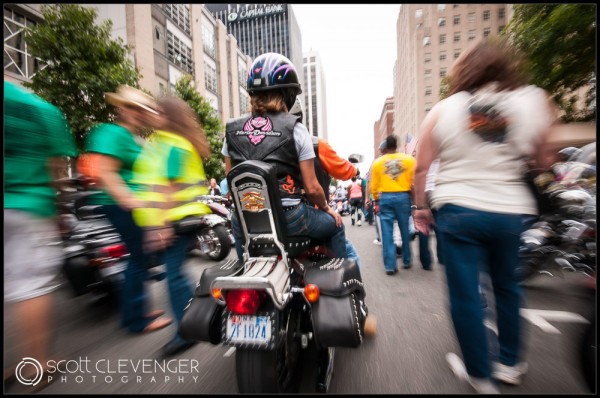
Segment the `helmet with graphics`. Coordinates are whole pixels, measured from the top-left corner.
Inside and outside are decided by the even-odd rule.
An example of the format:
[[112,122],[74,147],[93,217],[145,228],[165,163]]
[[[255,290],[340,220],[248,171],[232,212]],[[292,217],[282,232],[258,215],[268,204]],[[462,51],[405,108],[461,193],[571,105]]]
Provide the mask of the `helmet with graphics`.
[[266,53],[259,56],[254,60],[249,72],[247,83],[247,87],[248,93],[252,95],[257,92],[278,89],[282,89],[285,101],[288,109],[292,108],[297,95],[302,92],[301,87],[296,69],[290,60],[281,54],[275,53]]

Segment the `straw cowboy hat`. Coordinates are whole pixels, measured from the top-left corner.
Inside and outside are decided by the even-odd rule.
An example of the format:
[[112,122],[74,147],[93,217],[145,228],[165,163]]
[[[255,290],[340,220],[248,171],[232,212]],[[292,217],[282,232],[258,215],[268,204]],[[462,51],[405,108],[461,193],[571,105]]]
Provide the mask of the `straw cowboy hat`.
[[158,114],[157,109],[158,107],[156,102],[153,97],[145,93],[140,90],[127,85],[119,85],[115,93],[105,93],[105,99],[107,103],[119,107],[130,105],[137,106],[151,113]]

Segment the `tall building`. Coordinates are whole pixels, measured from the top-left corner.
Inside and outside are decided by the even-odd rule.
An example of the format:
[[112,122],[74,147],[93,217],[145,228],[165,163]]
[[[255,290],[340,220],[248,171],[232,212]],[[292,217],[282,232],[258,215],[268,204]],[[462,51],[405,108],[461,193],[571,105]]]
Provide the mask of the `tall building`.
[[326,140],[328,131],[327,122],[326,89],[325,78],[319,54],[315,51],[310,51],[304,55],[303,70],[303,76],[304,80],[303,91],[305,95],[304,114],[304,123],[313,136],[317,136]]
[[[223,121],[247,112],[249,98],[246,88],[246,76],[252,60],[239,49],[236,38],[228,34],[225,25],[217,19],[201,4],[84,4],[97,10],[97,24],[109,18],[113,22],[112,38],[120,37],[124,43],[132,47],[130,57],[141,73],[140,86],[158,96],[172,90],[177,80],[185,74],[192,74],[197,91],[206,98]],[[23,28],[42,21],[39,4],[31,5],[4,4],[5,38],[4,75],[14,81],[29,80],[43,63],[32,58],[22,37]]]
[[439,99],[440,84],[454,61],[462,51],[476,41],[488,36],[499,33],[507,24],[512,13],[512,6],[508,4],[402,4],[397,22],[397,59],[394,71],[394,132],[399,138],[399,147],[410,151],[417,141],[419,126],[426,114]]
[[288,58],[297,68],[303,89],[304,85],[300,70],[302,63],[302,42],[300,30],[291,5],[287,4],[206,4],[207,9],[218,19],[226,25],[228,33],[232,34],[238,41],[238,45],[242,52],[253,59],[266,52],[273,52],[281,54]]
[[374,131],[373,154],[373,160],[380,156],[379,146],[384,139],[388,136],[393,135],[394,119],[394,97],[388,97],[385,101],[379,120],[374,123]]

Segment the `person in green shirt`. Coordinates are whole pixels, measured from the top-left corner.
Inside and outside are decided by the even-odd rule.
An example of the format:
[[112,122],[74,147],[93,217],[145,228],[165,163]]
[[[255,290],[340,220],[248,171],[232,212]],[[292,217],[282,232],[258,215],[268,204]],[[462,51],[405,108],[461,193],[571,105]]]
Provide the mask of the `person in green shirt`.
[[[73,136],[68,123],[59,109],[31,92],[4,80],[4,140],[5,148],[4,171],[4,301],[9,304],[6,308],[11,315],[4,319],[16,323],[16,332],[21,340],[22,358],[35,358],[44,368],[51,355],[51,341],[53,333],[53,314],[55,302],[51,292],[60,286],[59,268],[63,259],[56,217],[57,211],[55,203],[56,191],[52,183],[58,172],[50,168],[49,164],[61,165],[56,159],[76,156],[77,152]],[[20,380],[33,381],[36,377],[34,366],[23,366],[19,370]],[[15,378],[14,370],[5,370],[5,380]],[[46,386],[47,380],[41,380],[35,386],[36,391]]]
[[148,255],[143,249],[144,235],[143,230],[133,221],[132,210],[143,206],[143,202],[134,196],[139,187],[133,180],[133,166],[142,149],[143,140],[139,134],[143,128],[154,125],[158,116],[156,101],[150,96],[137,89],[121,84],[114,93],[106,93],[106,102],[117,107],[117,118],[114,124],[104,123],[94,127],[88,135],[85,147],[89,163],[93,164],[98,185],[105,192],[95,199],[95,204],[102,204],[104,212],[121,236],[130,254],[124,276],[124,280],[121,291],[121,325],[134,333],[151,332],[168,326],[173,320],[166,318],[157,318],[165,312],[161,310],[147,312],[147,296],[144,284],[147,275]]

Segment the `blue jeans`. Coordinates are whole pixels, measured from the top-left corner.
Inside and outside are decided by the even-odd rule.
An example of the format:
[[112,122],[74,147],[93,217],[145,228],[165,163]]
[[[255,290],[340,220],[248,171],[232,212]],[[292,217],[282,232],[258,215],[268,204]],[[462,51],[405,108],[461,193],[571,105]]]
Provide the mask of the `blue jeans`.
[[418,232],[419,250],[419,257],[421,264],[424,269],[430,269],[432,265],[431,255],[429,245],[429,236]]
[[130,255],[127,266],[124,272],[124,281],[121,287],[120,292],[121,325],[127,328],[131,332],[141,332],[150,322],[144,317],[147,312],[147,305],[148,297],[145,288],[144,283],[148,275],[147,266],[149,262],[149,258],[143,249],[143,231],[134,221],[131,212],[124,210],[117,205],[106,205],[102,207],[107,217],[121,236],[123,243],[125,244]]
[[359,258],[358,254],[355,249],[351,242],[347,239],[346,240],[346,248],[347,258],[352,259],[354,259],[356,263],[360,270]]
[[396,219],[398,221],[402,242],[402,250],[403,264],[408,267],[411,263],[411,257],[409,225],[409,218],[411,215],[411,200],[408,192],[397,192],[395,193],[381,193],[379,201],[379,216],[381,224],[381,239],[383,252],[384,266],[387,271],[392,271],[396,269],[396,249],[393,238],[393,224]]
[[[179,325],[183,317],[184,309],[193,295],[193,285],[183,271],[183,267],[187,254],[187,250],[194,235],[181,235],[176,237],[175,241],[166,250],[164,255],[169,293],[169,297],[172,311],[175,317],[177,329],[179,329]],[[178,335],[174,338],[183,340]]]
[[[336,226],[335,220],[332,216],[325,212],[304,204],[300,204],[294,209],[283,213],[286,219],[288,236],[307,236],[323,242],[330,251],[332,256],[339,258],[347,258],[346,247],[345,229],[343,224],[339,227]],[[232,215],[232,230],[235,240],[236,251],[239,259],[243,262],[243,249],[245,242],[241,226],[237,218],[237,210]]]
[[524,228],[522,215],[494,213],[475,210],[453,205],[444,205],[437,211],[436,218],[438,233],[442,239],[444,260],[448,286],[451,315],[467,371],[472,377],[489,378],[491,373],[490,351],[483,321],[484,313],[479,286],[479,272],[488,270],[492,283],[496,308],[498,332],[499,361],[508,366],[513,366],[518,362],[521,349],[521,320],[519,312],[522,298],[522,293],[514,272],[519,262],[520,235]]

